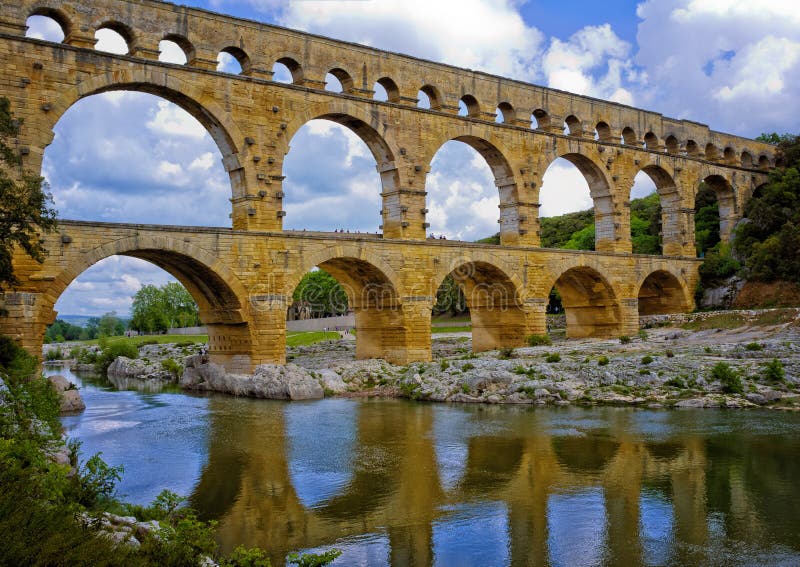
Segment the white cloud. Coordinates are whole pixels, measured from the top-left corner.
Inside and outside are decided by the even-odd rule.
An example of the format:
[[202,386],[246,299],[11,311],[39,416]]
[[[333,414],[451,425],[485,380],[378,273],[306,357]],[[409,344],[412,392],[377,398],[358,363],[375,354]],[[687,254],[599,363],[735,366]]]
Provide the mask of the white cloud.
[[586,210],[593,206],[588,184],[580,171],[573,165],[560,157],[548,168],[544,175],[539,200],[541,204],[540,217],[549,217],[571,212]]
[[204,126],[194,118],[179,107],[165,100],[159,100],[157,104],[158,109],[153,118],[146,123],[147,128],[157,134],[176,136],[183,136],[191,138],[201,139],[209,135]]
[[207,152],[200,155],[192,161],[188,168],[191,170],[209,171],[214,165],[215,161],[215,156],[211,152]]

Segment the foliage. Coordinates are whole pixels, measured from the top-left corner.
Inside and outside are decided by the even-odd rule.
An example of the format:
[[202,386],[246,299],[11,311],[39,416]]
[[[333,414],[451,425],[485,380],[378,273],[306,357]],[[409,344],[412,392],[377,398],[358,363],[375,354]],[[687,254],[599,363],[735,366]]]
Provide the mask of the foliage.
[[137,291],[133,299],[132,310],[132,319],[130,323],[130,328],[141,332],[165,332],[171,328],[181,328],[198,326],[200,323],[198,306],[187,290],[179,282],[170,282],[160,287],[149,285],[144,285]]
[[645,197],[631,200],[631,227],[632,249],[634,254],[643,254],[660,255],[662,251],[660,237],[662,222],[660,197],[656,192]]
[[95,363],[95,369],[100,375],[105,376],[109,366],[113,363],[116,358],[121,357],[125,357],[131,359],[138,359],[138,350],[135,345],[129,342],[114,342],[103,348],[97,357]]
[[629,336],[625,335],[621,336],[618,339],[621,344],[628,344],[631,342],[631,338]]
[[609,364],[609,359],[607,356],[603,355],[598,360],[598,365],[600,366],[604,366]]
[[318,318],[342,315],[347,313],[349,307],[347,295],[344,289],[334,277],[324,270],[319,269],[305,274],[293,293],[293,302],[309,309],[312,318]]
[[550,336],[546,334],[540,335],[532,334],[525,338],[529,346],[547,346],[552,345],[552,340]]
[[711,369],[711,379],[714,381],[719,381],[722,386],[722,391],[726,393],[736,394],[740,394],[744,392],[743,385],[741,379],[734,369],[724,362],[719,362]]
[[556,363],[561,361],[561,357],[559,353],[548,353],[545,359],[547,363]]
[[718,285],[724,280],[735,274],[741,268],[741,264],[731,255],[731,246],[718,242],[705,252],[705,258],[699,269],[703,287],[712,287]]
[[[565,248],[567,243],[571,241],[576,233],[586,230],[588,226],[594,226],[594,209],[591,209],[583,211],[575,212],[553,217],[545,217],[540,219],[541,231],[541,246],[547,248]],[[585,248],[590,250],[594,249],[593,235],[593,227],[592,229],[592,237],[591,248]],[[577,246],[577,238],[573,243]]]
[[51,207],[52,199],[43,180],[40,176],[21,170],[21,160],[12,147],[14,138],[18,135],[21,121],[14,118],[10,110],[10,102],[6,97],[0,97],[0,288],[17,285],[18,281],[13,271],[12,258],[14,247],[18,247],[34,260],[40,263],[44,261],[46,253],[40,238],[40,232],[52,232],[56,227],[56,211]]
[[181,376],[184,370],[183,365],[172,358],[169,358],[162,360],[161,365],[164,370],[170,373],[177,378]]
[[444,279],[442,283],[439,287],[436,294],[436,302],[433,308],[433,315],[439,315],[445,313],[449,313],[453,316],[457,316],[468,312],[465,295],[462,286],[454,279],[452,275],[448,275]]
[[48,350],[45,356],[45,360],[50,361],[54,361],[63,359],[63,353],[60,348],[53,348]]
[[58,318],[54,323],[47,328],[45,335],[46,342],[61,342],[68,341],[83,340],[94,337],[85,336],[86,331],[82,326],[75,325]]
[[499,349],[498,356],[499,359],[506,360],[516,357],[515,349],[511,347],[504,347]]
[[499,232],[491,236],[474,241],[477,243],[495,245],[500,245],[500,234]]
[[769,382],[783,382],[785,378],[785,371],[780,360],[774,359],[764,367],[764,379]]
[[759,351],[763,350],[763,345],[760,343],[756,342],[752,342],[745,345],[745,349],[749,351]]
[[654,358],[650,355],[646,355],[642,357],[641,362],[642,365],[648,365],[654,362]]
[[289,554],[287,560],[289,564],[297,565],[299,567],[323,567],[331,563],[343,553],[337,549],[332,549],[320,554],[306,554],[300,555],[296,553]]
[[720,225],[719,208],[716,194],[711,187],[702,182],[700,188],[695,198],[695,236],[697,253],[699,257],[705,257],[708,251],[720,242]]
[[270,567],[271,564],[267,555],[264,551],[259,548],[246,548],[240,545],[236,547],[229,557],[220,562],[220,567]]

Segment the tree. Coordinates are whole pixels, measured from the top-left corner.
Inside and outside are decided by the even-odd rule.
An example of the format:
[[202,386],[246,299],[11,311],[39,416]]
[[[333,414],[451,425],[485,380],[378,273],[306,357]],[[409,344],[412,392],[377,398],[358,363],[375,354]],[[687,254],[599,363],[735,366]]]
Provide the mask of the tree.
[[317,318],[341,315],[347,313],[349,307],[346,292],[335,278],[323,270],[319,269],[305,274],[293,293],[293,300],[295,304],[300,303],[305,304],[310,310],[312,318]]
[[436,302],[433,309],[433,314],[437,315],[449,312],[451,315],[456,316],[468,312],[465,295],[462,286],[454,279],[452,275],[447,275],[437,291],[436,298]]
[[52,199],[42,177],[22,170],[20,158],[9,144],[19,134],[20,122],[14,118],[10,111],[10,101],[6,98],[0,96],[0,288],[17,285],[18,281],[13,271],[12,258],[15,246],[21,248],[26,254],[39,263],[43,262],[46,252],[40,240],[40,232],[50,232],[56,228],[56,211],[51,207]]
[[200,324],[199,309],[195,301],[186,289],[179,282],[170,282],[161,287],[150,285],[145,285],[134,295],[130,328],[142,332],[165,332],[170,328],[192,327]]
[[99,320],[98,325],[98,332],[99,336],[104,337],[119,336],[125,333],[125,326],[114,311],[105,313]]

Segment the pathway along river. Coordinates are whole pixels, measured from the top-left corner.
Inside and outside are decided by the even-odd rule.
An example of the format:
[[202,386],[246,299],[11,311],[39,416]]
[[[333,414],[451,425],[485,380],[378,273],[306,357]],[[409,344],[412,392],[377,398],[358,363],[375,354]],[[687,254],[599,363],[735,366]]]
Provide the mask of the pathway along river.
[[106,462],[126,467],[118,492],[129,501],[148,504],[164,487],[186,496],[205,519],[219,520],[219,544],[228,551],[240,543],[269,550],[274,565],[282,565],[287,552],[339,548],[344,552],[334,565],[565,565],[800,565],[800,415],[775,411],[659,410],[450,405],[386,400],[329,399],[305,403],[240,399],[218,395],[203,397],[183,393],[119,391],[100,379],[74,376],[63,368],[50,368],[80,385],[87,411],[62,419],[69,436],[82,442],[83,457],[101,451]]

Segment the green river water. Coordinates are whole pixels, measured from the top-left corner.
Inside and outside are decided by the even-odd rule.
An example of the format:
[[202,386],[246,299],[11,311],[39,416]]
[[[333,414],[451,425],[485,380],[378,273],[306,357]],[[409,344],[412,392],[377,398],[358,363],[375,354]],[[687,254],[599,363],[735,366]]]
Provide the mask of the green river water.
[[241,544],[268,549],[274,565],[282,565],[287,552],[341,549],[344,553],[333,565],[426,565],[449,566],[539,565],[800,565],[800,414],[773,411],[671,410],[450,405],[388,400],[331,399],[289,403],[180,393],[121,391],[98,379],[76,377],[64,368],[49,369],[79,383],[88,410],[62,419],[68,435],[81,441],[83,456],[102,451],[105,461],[126,468],[118,492],[125,500],[148,504],[164,487],[186,496],[203,518],[219,520],[218,540],[225,551]]

